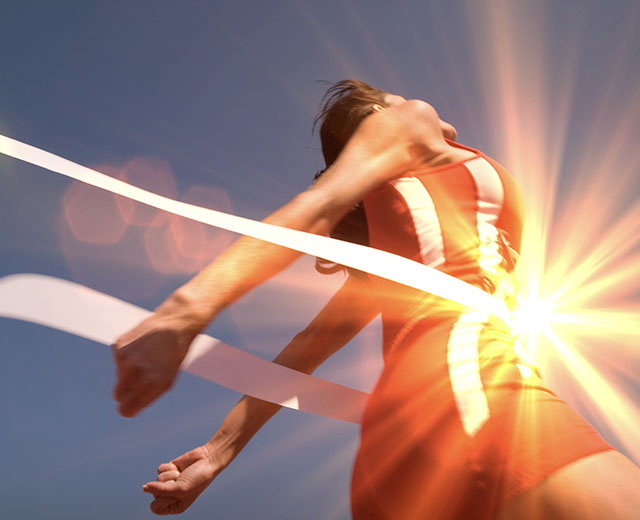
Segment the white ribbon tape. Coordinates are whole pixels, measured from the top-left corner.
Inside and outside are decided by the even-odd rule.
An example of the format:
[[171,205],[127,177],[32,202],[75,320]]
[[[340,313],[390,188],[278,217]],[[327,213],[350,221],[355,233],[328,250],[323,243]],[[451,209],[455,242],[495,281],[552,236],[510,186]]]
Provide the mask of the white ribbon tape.
[[[174,214],[322,258],[442,297],[465,306],[489,313],[509,323],[511,315],[504,303],[480,289],[432,268],[400,256],[363,246],[260,222],[180,202],[139,188],[0,134],[0,152],[12,157]],[[347,421],[359,422],[367,394],[300,373],[266,361],[224,344],[208,336],[200,335],[193,344],[182,368],[201,377],[217,382],[234,390],[285,406]],[[21,319],[53,327],[110,345],[117,336],[135,325],[147,316],[149,312],[111,297],[72,283],[36,275],[14,275],[0,280],[0,316]],[[38,293],[38,301],[32,298]]]
[[[215,338],[202,334],[195,339],[180,369],[197,376],[222,385],[235,391],[290,408],[340,420],[359,423],[368,393],[352,389],[275,364],[223,343]],[[22,320],[50,327],[110,346],[122,332],[132,328],[152,312],[75,283],[47,276],[31,274],[18,274],[0,278],[0,317]]]
[[147,191],[42,150],[7,137],[0,134],[0,153],[4,154],[171,213],[227,230],[259,239],[331,261],[427,292],[477,310],[490,313],[509,324],[510,320],[509,310],[503,302],[478,288],[449,275],[409,259],[380,250],[252,220],[181,202]]

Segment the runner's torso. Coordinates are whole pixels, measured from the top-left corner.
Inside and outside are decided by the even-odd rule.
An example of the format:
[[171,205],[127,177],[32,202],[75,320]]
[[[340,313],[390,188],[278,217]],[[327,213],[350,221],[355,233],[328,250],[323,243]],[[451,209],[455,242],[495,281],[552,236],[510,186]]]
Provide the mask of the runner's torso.
[[[521,349],[508,324],[481,310],[472,309],[378,278],[370,277],[382,312],[385,365],[363,413],[360,448],[354,467],[351,496],[354,520],[423,518],[487,520],[494,517],[507,499],[521,494],[569,463],[611,447],[586,423],[545,387],[534,364]],[[520,250],[524,210],[520,190],[505,168],[477,151],[473,157],[428,170],[415,172],[380,186],[364,199],[370,245],[423,263],[476,286],[512,304],[517,290],[515,267]]]
[[[370,245],[417,261],[479,287],[512,305],[517,289],[515,278],[515,265],[520,251],[524,212],[521,192],[511,175],[496,161],[475,150],[450,142],[454,146],[467,151],[470,158],[422,171],[415,171],[408,175],[383,184],[365,197],[364,205],[368,223]],[[425,318],[435,321],[445,319],[452,313],[460,313],[460,308],[430,295],[372,276],[371,282],[379,298],[382,314],[385,359],[398,339],[399,333],[411,323]]]

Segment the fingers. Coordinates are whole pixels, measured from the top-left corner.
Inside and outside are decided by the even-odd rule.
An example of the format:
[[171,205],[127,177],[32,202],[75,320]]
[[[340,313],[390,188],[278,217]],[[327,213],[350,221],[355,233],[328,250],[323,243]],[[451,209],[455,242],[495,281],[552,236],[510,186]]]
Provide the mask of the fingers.
[[132,330],[118,339],[113,346],[113,354],[117,370],[117,383],[114,389],[114,398],[119,404],[119,411],[123,416],[132,417],[171,387],[192,339],[191,335],[175,325],[174,320],[167,324],[166,318],[156,313]]
[[168,462],[170,463],[164,463],[159,466],[156,473],[160,474],[164,472],[173,471],[178,471],[178,467],[172,462]]
[[150,402],[147,395],[151,389],[149,383],[146,383],[142,372],[137,367],[132,365],[126,356],[125,349],[119,346],[117,341],[113,348],[113,352],[116,364],[117,374],[117,382],[114,389],[113,396],[115,400],[119,403],[119,413],[126,417],[133,417],[143,406],[146,401]]
[[175,459],[170,462],[175,465],[179,471],[184,471],[187,467],[196,462],[204,458],[206,454],[203,447],[199,447],[192,450],[181,455]]
[[176,497],[177,496],[182,496],[186,492],[184,484],[179,483],[175,480],[170,480],[165,482],[153,481],[147,483],[142,487],[143,492],[150,493],[157,497],[163,495]]
[[116,376],[117,382],[114,388],[113,395],[114,399],[118,402],[120,402],[130,390],[133,382],[137,379],[138,373],[128,364],[123,350],[119,346],[118,342],[115,343],[112,348],[117,374]]
[[145,372],[138,368],[123,366],[121,363],[118,367],[118,381],[114,390],[114,398],[119,404],[119,413],[126,417],[133,417],[152,402],[167,389],[171,386],[167,384],[156,374],[150,371]]
[[123,353],[125,349],[114,347],[114,355],[116,360],[117,374],[117,383],[114,388],[113,397],[119,404],[119,413],[126,417],[133,417],[171,387],[176,374],[169,375],[159,367],[141,365],[127,358]]
[[150,508],[152,512],[156,514],[161,515],[177,514],[183,512],[186,508],[184,504],[180,499],[173,497],[163,497],[165,496],[156,498],[150,505]]
[[207,450],[202,446],[184,454],[170,462],[160,464],[157,469],[158,475],[156,481],[148,482],[142,486],[142,491],[154,495],[154,500],[149,507],[155,513],[161,515],[181,513],[188,508],[212,479],[200,463],[206,458]]
[[114,399],[119,402],[123,399],[126,394],[130,389],[131,380],[135,378],[129,373],[125,373],[124,370],[118,369],[117,382],[114,388],[113,395]]
[[134,382],[135,386],[129,388],[120,401],[119,413],[125,417],[133,417],[140,411],[151,403],[151,402],[163,392],[156,385],[148,381],[138,379],[138,381]]
[[186,510],[193,502],[197,495],[189,497],[187,487],[184,482],[180,483],[172,480],[167,482],[149,482],[143,486],[143,491],[154,495],[154,500],[150,505],[150,509],[155,513],[160,515],[177,514]]
[[175,480],[179,477],[180,473],[179,471],[175,470],[171,471],[168,471],[160,473],[157,478],[157,481],[161,482],[165,482],[171,480]]
[[136,415],[143,409],[148,406],[166,391],[170,388],[171,385],[161,381],[157,378],[149,376],[145,376],[139,373],[136,379],[130,378],[120,381],[114,392],[115,398],[119,405],[118,412],[125,417],[132,417]]
[[119,340],[113,345],[112,350],[117,372],[116,377],[117,381],[113,393],[113,397],[119,404],[134,390],[136,381],[140,377],[140,372],[133,366],[129,362],[125,354],[125,350],[119,345]]

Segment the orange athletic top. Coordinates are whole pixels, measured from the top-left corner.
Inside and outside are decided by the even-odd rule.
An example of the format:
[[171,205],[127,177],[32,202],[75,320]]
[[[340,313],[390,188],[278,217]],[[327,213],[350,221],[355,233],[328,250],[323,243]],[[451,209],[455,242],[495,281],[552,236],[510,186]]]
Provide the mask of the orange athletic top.
[[[364,204],[368,225],[370,246],[397,254],[425,264],[483,289],[512,305],[517,291],[517,284],[514,270],[520,250],[524,215],[524,205],[520,189],[509,173],[498,163],[480,152],[449,141],[451,145],[476,153],[473,158],[423,171],[412,171],[409,175],[384,183],[365,197]],[[386,357],[400,330],[408,323],[427,316],[434,320],[454,310],[452,305],[431,295],[372,276],[370,280],[379,297],[383,324],[384,353]]]

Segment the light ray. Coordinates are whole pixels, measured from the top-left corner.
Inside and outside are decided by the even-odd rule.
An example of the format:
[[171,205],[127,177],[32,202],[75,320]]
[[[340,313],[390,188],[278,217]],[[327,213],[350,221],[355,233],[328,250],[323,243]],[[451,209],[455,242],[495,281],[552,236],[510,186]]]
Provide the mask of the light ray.
[[[498,156],[522,185],[527,211],[520,270],[521,282],[520,308],[514,323],[530,353],[548,370],[551,387],[572,404],[581,402],[568,381],[553,378],[559,362],[574,376],[584,397],[588,397],[594,418],[616,438],[610,439],[639,462],[638,437],[640,414],[622,380],[622,374],[636,386],[640,383],[637,344],[640,336],[638,290],[640,220],[639,188],[637,178],[640,159],[635,140],[640,131],[640,91],[630,91],[620,81],[625,64],[631,61],[633,35],[637,33],[640,7],[629,14],[618,41],[614,59],[606,65],[607,72],[593,80],[601,97],[589,100],[590,113],[579,112],[577,68],[580,46],[580,31],[567,32],[561,48],[548,43],[543,30],[530,31],[531,27],[543,29],[543,4],[491,0],[480,4],[468,2],[469,31],[476,45],[480,82],[489,112],[495,116],[494,136]],[[575,120],[587,125],[583,146],[577,150],[573,141]],[[560,71],[551,62],[561,60],[564,65]],[[528,29],[519,23],[526,18]],[[526,63],[526,71],[516,65]]]
[[640,448],[637,442],[637,433],[640,429],[640,419],[637,409],[637,405],[627,396],[616,388],[574,348],[570,348],[552,329],[548,328],[544,330],[545,337],[549,340],[566,365],[571,371],[583,392],[589,397],[591,402],[605,419],[609,428],[615,433],[626,449],[636,460],[640,460]]
[[0,152],[48,170],[162,210],[222,229],[261,240],[306,254],[318,257],[381,277],[435,295],[462,305],[487,312],[509,324],[511,318],[510,312],[505,303],[488,293],[459,279],[410,259],[381,250],[310,233],[245,218],[171,199],[129,184],[45,151],[10,138],[0,135]]

